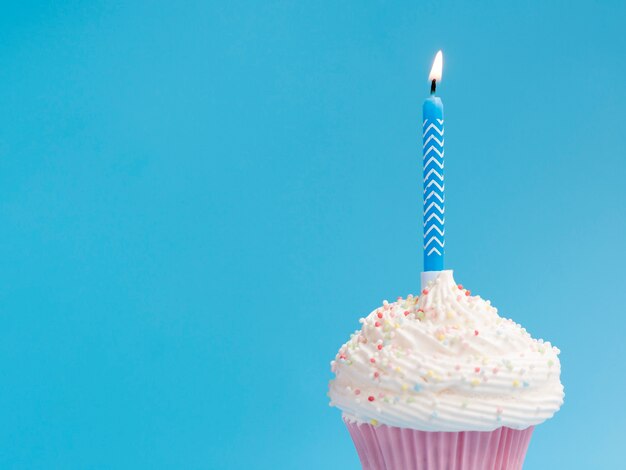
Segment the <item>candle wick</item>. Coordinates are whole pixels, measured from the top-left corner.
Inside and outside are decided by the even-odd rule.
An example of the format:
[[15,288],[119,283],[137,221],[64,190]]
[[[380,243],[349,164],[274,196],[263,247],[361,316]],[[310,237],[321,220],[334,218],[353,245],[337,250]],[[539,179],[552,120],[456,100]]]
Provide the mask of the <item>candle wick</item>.
[[431,83],[431,87],[430,94],[433,95],[435,94],[436,88],[436,79],[433,79]]

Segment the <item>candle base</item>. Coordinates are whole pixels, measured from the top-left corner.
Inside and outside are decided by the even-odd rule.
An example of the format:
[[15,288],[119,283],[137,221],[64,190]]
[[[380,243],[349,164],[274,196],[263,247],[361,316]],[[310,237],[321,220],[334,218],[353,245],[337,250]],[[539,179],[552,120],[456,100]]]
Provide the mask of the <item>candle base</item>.
[[439,271],[430,271],[422,272],[421,275],[421,287],[423,290],[427,286],[429,282],[434,281],[442,272],[446,272],[447,271],[452,273],[452,270],[443,270]]

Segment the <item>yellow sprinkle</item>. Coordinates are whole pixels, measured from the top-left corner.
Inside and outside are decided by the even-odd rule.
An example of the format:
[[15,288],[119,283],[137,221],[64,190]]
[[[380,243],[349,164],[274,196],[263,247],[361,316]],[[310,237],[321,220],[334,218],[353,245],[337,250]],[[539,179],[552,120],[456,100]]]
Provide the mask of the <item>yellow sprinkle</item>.
[[408,386],[407,384],[403,384],[401,387],[403,391],[407,391],[409,387]]
[[445,339],[445,335],[443,333],[439,333],[438,335],[437,333],[437,339],[441,341],[443,341]]
[[471,385],[474,386],[476,386],[480,384],[480,381],[478,379],[474,379],[471,381]]
[[370,423],[375,426],[379,423],[378,422],[376,419],[371,419]]
[[519,385],[520,385],[518,380],[514,380],[513,383],[513,387],[519,387]]

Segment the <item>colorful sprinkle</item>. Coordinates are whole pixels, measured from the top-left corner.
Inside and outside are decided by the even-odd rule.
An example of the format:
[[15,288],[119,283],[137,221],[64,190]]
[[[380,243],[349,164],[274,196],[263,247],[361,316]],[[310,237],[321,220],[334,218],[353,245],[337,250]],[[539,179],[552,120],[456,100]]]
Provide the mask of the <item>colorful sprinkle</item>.
[[375,397],[373,396],[368,396],[368,400],[369,402],[373,402],[375,399]]
[[474,335],[477,336],[479,335],[479,331],[478,330],[474,330]]
[[423,295],[426,295],[430,292],[426,289],[424,289],[422,292]]
[[374,426],[378,425],[378,421],[375,419],[371,419],[370,422],[370,424]]

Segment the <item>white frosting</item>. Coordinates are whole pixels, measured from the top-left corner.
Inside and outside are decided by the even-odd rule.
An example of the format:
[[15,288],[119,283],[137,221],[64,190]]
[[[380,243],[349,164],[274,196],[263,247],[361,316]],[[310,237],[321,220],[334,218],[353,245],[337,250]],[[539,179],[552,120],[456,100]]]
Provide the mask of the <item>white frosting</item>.
[[559,350],[548,342],[533,339],[522,327],[511,320],[500,317],[490,303],[455,284],[451,271],[443,271],[422,293],[419,298],[411,296],[393,303],[387,303],[360,320],[362,326],[339,351],[330,367],[337,377],[329,383],[330,404],[341,408],[346,419],[430,431],[489,431],[505,426],[515,429],[523,429],[552,417],[563,403],[564,392],[560,379]]

